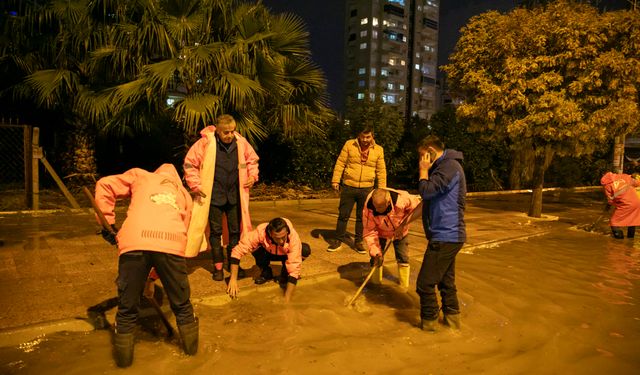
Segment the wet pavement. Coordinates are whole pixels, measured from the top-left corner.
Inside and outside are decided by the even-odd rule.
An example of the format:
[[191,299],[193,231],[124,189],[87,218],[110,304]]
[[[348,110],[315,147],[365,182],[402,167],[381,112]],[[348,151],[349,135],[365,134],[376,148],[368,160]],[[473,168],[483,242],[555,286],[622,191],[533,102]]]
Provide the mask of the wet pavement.
[[[117,251],[95,234],[98,228],[90,210],[45,211],[38,213],[0,213],[0,240],[4,241],[0,249],[0,346],[15,345],[43,333],[65,330],[70,331],[91,331],[91,326],[78,318],[85,318],[87,308],[108,300],[117,294],[114,282],[117,272]],[[468,230],[468,241],[462,252],[470,254],[508,242],[544,236],[555,231],[566,231],[575,226],[592,224],[602,212],[602,198],[597,193],[546,193],[542,219],[529,218],[524,214],[528,205],[528,195],[470,195],[466,215]],[[251,202],[252,222],[256,224],[283,215],[291,220],[304,241],[310,243],[313,253],[304,263],[300,286],[339,278],[347,273],[360,277],[368,272],[368,255],[361,255],[348,248],[332,253],[327,252],[325,238],[333,233],[337,216],[338,199],[318,200]],[[229,300],[225,293],[226,283],[211,281],[211,255],[203,253],[198,258],[188,260],[193,303],[197,306],[213,306],[226,304]],[[409,247],[414,271],[418,269],[426,244],[420,221],[411,226]],[[251,276],[258,276],[252,257],[244,257],[240,266],[248,270],[249,277],[240,281],[241,296],[257,290],[273,290],[277,284],[255,286]],[[387,279],[394,280],[396,273],[395,267],[386,267]],[[387,257],[388,264],[393,264],[393,251]],[[600,229],[605,233],[607,222],[602,221]],[[124,216],[124,208],[118,211],[120,221]],[[353,220],[347,229],[353,232]],[[598,235],[582,232],[585,237]]]

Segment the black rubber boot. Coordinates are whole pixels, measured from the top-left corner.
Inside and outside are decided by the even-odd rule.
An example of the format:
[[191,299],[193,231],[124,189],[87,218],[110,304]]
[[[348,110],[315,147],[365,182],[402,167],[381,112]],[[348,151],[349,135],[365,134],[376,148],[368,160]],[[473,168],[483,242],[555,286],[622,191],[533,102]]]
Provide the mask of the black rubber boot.
[[199,323],[197,317],[194,322],[183,325],[178,325],[178,327],[183,346],[184,352],[188,355],[194,355],[198,352],[199,332]]
[[618,227],[611,227],[612,234],[614,238],[618,239],[622,239],[624,238],[624,234],[622,230]]
[[635,226],[629,226],[627,229],[627,238],[634,238],[635,236]]
[[119,333],[115,332],[113,338],[113,353],[115,361],[117,366],[122,368],[127,367],[131,365],[133,361],[134,345],[134,333]]
[[220,281],[224,280],[224,273],[222,269],[219,270],[214,268],[214,270],[212,274],[212,279],[215,281]]
[[269,265],[266,268],[262,270],[260,276],[254,280],[254,283],[258,285],[264,284],[268,281],[273,279],[273,273]]

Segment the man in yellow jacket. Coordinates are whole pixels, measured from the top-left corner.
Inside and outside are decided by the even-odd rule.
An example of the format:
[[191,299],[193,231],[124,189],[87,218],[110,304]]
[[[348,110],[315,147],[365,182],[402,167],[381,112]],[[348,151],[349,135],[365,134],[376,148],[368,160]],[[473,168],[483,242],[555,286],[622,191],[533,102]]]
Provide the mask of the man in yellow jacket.
[[337,222],[335,239],[331,240],[327,251],[332,252],[339,250],[344,242],[347,225],[354,204],[356,204],[355,249],[358,253],[365,254],[367,253],[363,243],[363,227],[362,216],[365,200],[374,187],[377,180],[377,188],[386,188],[386,170],[383,147],[374,142],[372,126],[365,124],[359,133],[356,139],[350,139],[344,145],[335,165],[332,180],[332,188],[340,192],[339,215]]

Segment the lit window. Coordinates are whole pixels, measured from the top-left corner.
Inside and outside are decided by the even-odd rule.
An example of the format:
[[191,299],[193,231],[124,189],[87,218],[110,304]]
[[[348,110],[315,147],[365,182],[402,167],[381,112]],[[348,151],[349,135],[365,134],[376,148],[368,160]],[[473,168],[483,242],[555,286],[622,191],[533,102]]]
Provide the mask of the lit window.
[[419,64],[415,64],[415,68],[416,70],[420,70],[420,65]]
[[393,66],[394,64],[395,66],[395,59],[391,58],[388,60],[388,64]]
[[371,68],[370,71],[371,76],[375,76],[376,74],[376,68]]
[[393,90],[394,85],[392,84],[394,83],[388,83],[387,85],[387,89],[389,90]]
[[384,68],[382,68],[381,71],[381,76],[388,76],[388,70]]
[[360,49],[366,49],[367,47],[367,43],[361,43],[360,45]]
[[367,30],[364,30],[360,32],[360,37],[366,37],[367,35]]
[[400,64],[401,66],[405,66],[406,64],[405,60],[400,60]]
[[378,32],[374,30],[373,32],[372,30],[372,38],[375,39],[377,38],[378,34]]
[[420,91],[419,88],[414,88],[414,92],[417,93],[421,92]]
[[369,94],[370,100],[374,101],[375,99],[375,94],[373,93],[371,93]]
[[399,87],[400,90],[404,90],[405,88],[406,87],[402,84],[400,84]]
[[363,67],[362,67],[358,69],[358,74],[361,75],[365,74],[366,73],[366,69]]
[[421,54],[420,56],[420,53],[416,53],[416,58],[420,58]]
[[364,99],[365,96],[364,93],[358,93],[357,95],[357,99],[361,100]]
[[389,25],[389,21],[385,20],[383,20],[383,26],[388,26]]
[[407,41],[407,37],[405,36],[403,36],[402,41],[405,42]]
[[368,18],[364,17],[366,18],[362,18],[360,22],[362,26],[363,25],[368,23]]
[[373,17],[372,20],[372,24],[373,26],[377,26],[378,24],[378,19],[375,17]]

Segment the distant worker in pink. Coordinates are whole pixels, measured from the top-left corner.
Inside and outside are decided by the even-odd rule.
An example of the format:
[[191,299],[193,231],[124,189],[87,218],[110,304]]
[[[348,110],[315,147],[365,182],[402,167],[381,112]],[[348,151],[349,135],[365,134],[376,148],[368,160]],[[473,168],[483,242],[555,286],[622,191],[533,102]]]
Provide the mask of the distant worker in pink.
[[[118,307],[113,341],[115,362],[120,368],[132,365],[134,348],[134,334],[141,296],[151,269],[154,268],[159,276],[175,316],[185,354],[195,355],[198,348],[198,324],[190,298],[190,290],[185,255],[185,251],[192,199],[182,182],[174,166],[170,164],[163,164],[156,171],[151,172],[138,168],[131,169],[122,174],[103,177],[96,184],[95,196],[96,204],[116,233],[116,238],[104,229],[103,236],[110,243],[118,246],[119,252],[117,285],[118,289]],[[127,216],[119,230],[115,226],[116,219],[114,211],[117,199],[130,198]]]
[[619,239],[625,238],[622,229],[627,226],[627,238],[633,238],[635,234],[635,227],[640,225],[640,199],[637,194],[635,189],[640,183],[628,174],[616,174],[608,171],[600,180],[609,203],[614,206],[614,210],[610,220],[610,224],[613,237]]
[[[228,261],[232,249],[236,246],[242,234],[247,233],[252,229],[249,211],[249,197],[250,189],[258,180],[259,173],[258,164],[259,157],[247,140],[236,131],[237,123],[231,115],[222,115],[217,118],[215,126],[209,126],[201,131],[201,138],[192,145],[186,156],[183,164],[186,181],[195,198],[186,252],[189,257],[196,256],[200,250],[206,249],[205,229],[208,223],[210,229],[209,242],[211,246],[213,265],[212,279],[221,282],[224,278],[223,268],[224,258],[222,247],[222,236],[226,229],[228,240],[226,248]],[[223,228],[223,216],[226,216],[226,228]],[[244,278],[244,271],[240,268],[239,276]]]
[[[405,191],[388,188],[378,188],[369,194],[365,202],[365,207],[363,211],[364,238],[368,246],[372,266],[382,265],[383,257],[382,250],[386,247],[387,241],[393,241],[396,261],[398,265],[398,277],[400,286],[406,289],[409,285],[410,270],[408,244],[409,222],[421,215],[421,209],[416,210],[421,201],[420,196],[412,195]],[[382,267],[378,267],[372,277],[372,282],[379,284],[382,280]]]

